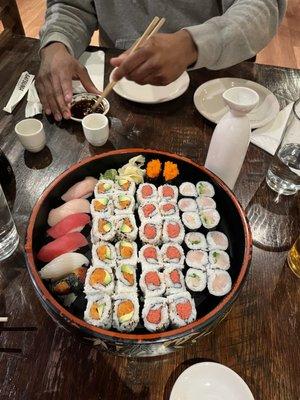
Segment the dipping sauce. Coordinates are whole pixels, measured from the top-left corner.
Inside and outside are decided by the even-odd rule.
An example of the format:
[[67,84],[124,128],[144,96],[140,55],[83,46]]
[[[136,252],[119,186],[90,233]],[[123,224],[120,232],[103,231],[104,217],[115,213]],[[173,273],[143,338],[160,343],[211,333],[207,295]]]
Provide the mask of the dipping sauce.
[[99,113],[103,114],[104,110],[104,106],[101,102],[98,107],[93,112],[92,108],[95,103],[96,103],[96,99],[83,99],[79,101],[74,103],[71,107],[71,113],[73,117],[78,119],[82,119],[87,115],[93,113]]

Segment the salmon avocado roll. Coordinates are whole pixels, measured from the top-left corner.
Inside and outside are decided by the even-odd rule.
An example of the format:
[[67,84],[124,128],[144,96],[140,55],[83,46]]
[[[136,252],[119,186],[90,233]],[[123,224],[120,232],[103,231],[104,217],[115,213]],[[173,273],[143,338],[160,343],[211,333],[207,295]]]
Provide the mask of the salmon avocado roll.
[[138,260],[137,253],[137,243],[126,240],[122,240],[118,242],[117,242],[115,246],[116,248],[117,260],[120,261],[118,262],[123,261],[130,264],[136,265]]
[[121,293],[113,296],[114,301],[113,312],[113,327],[122,332],[130,332],[134,330],[138,324],[139,320],[139,306],[138,299],[136,294],[126,293]]
[[135,204],[135,200],[133,196],[126,193],[120,193],[115,195],[114,195],[113,199],[115,208],[115,213],[116,215],[127,214],[132,214],[134,210]]
[[112,319],[112,310],[111,299],[107,294],[101,293],[93,296],[88,296],[88,301],[86,309],[84,313],[84,320],[90,324],[107,329],[111,329]]
[[136,274],[136,266],[128,263],[119,263],[117,267],[116,268],[116,275],[117,279],[116,286],[116,293],[136,293],[137,291]]
[[109,241],[113,240],[116,234],[116,230],[115,232],[113,217],[109,216],[105,217],[100,216],[102,217],[99,217],[93,218],[92,234],[92,238],[94,242],[96,242],[100,240]]
[[195,320],[197,315],[194,301],[191,296],[189,292],[182,292],[168,296],[169,309],[169,313],[172,326],[177,327],[181,327],[187,325]]
[[115,184],[115,190],[118,192],[124,192],[131,195],[134,195],[135,191],[135,183],[132,179],[128,178],[117,178]]
[[100,196],[97,198],[92,200],[91,205],[91,213],[94,218],[100,216],[109,216],[113,215],[114,209],[113,204],[109,197],[110,196],[102,195],[104,196]]
[[114,289],[114,277],[111,268],[102,266],[104,267],[90,267],[87,273],[84,290],[87,295],[91,295],[101,293],[112,294]]
[[142,313],[143,322],[146,329],[151,332],[156,332],[165,330],[169,324],[169,315],[168,310],[167,299],[162,297],[151,297],[145,299],[144,305]]
[[137,234],[138,232],[136,223],[135,218],[133,214],[129,214],[124,216],[124,215],[117,217],[116,223],[117,229],[117,237],[122,240],[124,239],[129,240],[134,240],[137,238]]
[[101,265],[114,267],[116,263],[116,254],[115,249],[113,245],[109,243],[104,241],[99,241],[101,242],[98,242],[92,246],[92,262],[94,266]]
[[100,196],[107,195],[111,197],[114,191],[114,183],[112,180],[106,179],[100,179],[96,185],[94,192],[95,198],[102,197]]

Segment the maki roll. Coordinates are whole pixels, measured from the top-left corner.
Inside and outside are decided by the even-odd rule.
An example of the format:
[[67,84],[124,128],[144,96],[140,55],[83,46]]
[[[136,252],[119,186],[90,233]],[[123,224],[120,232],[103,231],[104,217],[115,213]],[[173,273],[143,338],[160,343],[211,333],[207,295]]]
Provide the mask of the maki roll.
[[210,197],[206,196],[201,196],[197,198],[196,201],[198,208],[199,212],[200,211],[207,209],[216,209],[216,203],[214,199]]
[[126,193],[118,193],[113,196],[113,200],[115,209],[115,214],[118,215],[125,214],[129,214],[134,212],[135,202],[134,196]]
[[202,250],[189,250],[186,255],[186,264],[190,267],[197,269],[204,269],[205,266],[208,262],[208,256],[206,252]]
[[166,220],[169,219],[179,219],[179,210],[177,204],[173,202],[167,202],[163,201],[159,203],[159,211],[161,215],[162,219]]
[[197,232],[190,232],[185,235],[185,240],[184,238],[185,243],[189,249],[195,250],[199,250],[199,249],[203,250],[207,250],[207,242],[204,234]]
[[182,248],[179,244],[175,243],[166,243],[162,246],[161,251],[161,255],[163,264],[173,264],[182,265],[183,267],[184,259],[185,259],[184,252]]
[[132,265],[127,263],[122,262],[124,263],[119,263],[117,267],[116,268],[116,276],[117,280],[116,285],[116,293],[136,293],[137,291],[136,270],[136,265]]
[[185,291],[186,290],[184,278],[183,274],[180,269],[176,266],[170,266],[164,270],[164,275],[166,286],[166,294],[167,296],[173,294]]
[[91,238],[94,243],[98,242],[100,240],[106,241],[110,241],[114,238],[116,234],[113,217],[107,217],[96,217],[93,219],[92,232]]
[[147,245],[142,246],[139,252],[139,260],[142,265],[142,269],[151,269],[153,268],[158,269],[162,268],[162,262],[159,248],[157,246],[151,245],[145,244]]
[[88,296],[88,300],[86,309],[84,313],[84,320],[90,324],[105,329],[110,329],[112,322],[112,306],[110,297],[107,294],[102,293],[92,296]]
[[173,185],[166,184],[161,186],[158,189],[158,193],[159,201],[171,201],[176,203],[178,198],[178,189],[177,187]]
[[143,243],[146,243],[156,245],[160,243],[161,241],[161,236],[162,228],[160,223],[152,222],[142,222],[139,231],[140,238]]
[[157,201],[158,196],[157,189],[153,184],[147,183],[143,183],[145,184],[140,184],[137,190],[137,200],[139,203],[143,203],[146,201]]
[[109,295],[113,293],[115,284],[114,282],[114,278],[111,267],[90,267],[88,270],[85,281],[84,292],[88,295],[100,294],[100,292],[105,293]]
[[223,233],[218,231],[209,231],[206,238],[207,240],[208,248],[211,250],[217,249],[218,250],[227,250],[228,246],[228,240],[227,236]]
[[148,297],[145,299],[144,306],[142,312],[142,316],[145,328],[151,332],[156,332],[165,330],[169,324],[169,315],[168,308],[167,299],[162,297]]
[[52,292],[60,296],[67,295],[73,292],[77,294],[81,293],[83,291],[87,270],[87,268],[83,267],[77,267],[73,272],[61,279],[54,282],[50,285],[50,288]]
[[200,269],[189,268],[186,273],[185,281],[186,285],[191,291],[195,292],[199,292],[203,291],[206,287],[207,281],[207,276],[206,271],[198,270]]
[[137,255],[137,245],[135,242],[131,242],[126,240],[122,240],[122,241],[117,242],[115,246],[116,248],[117,260],[120,261],[124,261],[127,263],[131,264],[136,265],[138,260]]
[[122,332],[130,332],[135,329],[139,322],[139,304],[137,295],[132,293],[120,293],[113,296],[114,303],[113,308],[113,327]]
[[209,252],[209,261],[210,265],[212,268],[216,268],[224,270],[226,270],[230,268],[230,259],[228,254],[225,251],[216,249]]
[[171,324],[175,327],[181,327],[186,325],[192,322],[197,318],[197,314],[194,301],[191,296],[189,292],[181,292],[168,296],[169,309],[169,313]]
[[213,209],[207,209],[200,212],[200,218],[202,223],[205,228],[210,229],[215,227],[219,224],[220,220],[220,216],[217,210]]
[[94,190],[94,194],[95,198],[102,197],[100,196],[106,195],[110,197],[112,197],[112,196],[114,192],[114,183],[112,180],[106,179],[100,179],[96,185]]
[[185,212],[195,212],[198,210],[196,201],[194,200],[196,199],[188,198],[183,198],[179,200],[178,205],[180,211]]
[[203,196],[212,197],[215,195],[215,191],[213,185],[208,182],[204,181],[201,181],[196,184],[196,186],[197,192],[199,196]]
[[135,181],[134,183],[133,179],[127,178],[122,178],[118,177],[115,182],[115,191],[118,192],[124,192],[130,195],[134,195],[135,191]]
[[110,196],[102,195],[92,200],[91,205],[91,213],[94,218],[100,216],[108,216],[113,215],[114,211],[114,207],[112,202],[109,197]]
[[231,289],[232,285],[232,281],[230,276],[228,272],[222,270],[212,269],[207,271],[207,286],[210,293],[211,294],[215,296],[223,296],[227,294]]
[[175,242],[179,244],[181,244],[183,241],[185,233],[184,228],[180,220],[179,220],[169,219],[171,220],[166,220],[163,225],[163,241],[164,243],[171,242]]
[[196,188],[194,184],[190,182],[184,182],[180,185],[179,190],[180,194],[185,197],[197,197],[197,192]]
[[94,266],[103,266],[101,265],[113,267],[116,265],[116,254],[114,246],[110,243],[101,241],[97,243],[92,246],[92,262]]
[[122,240],[124,239],[134,241],[137,237],[138,231],[134,215],[130,214],[126,215],[124,215],[116,217],[116,230],[117,230],[116,234],[118,238]]
[[196,230],[200,228],[202,224],[198,213],[196,212],[183,212],[182,217],[182,221],[185,226],[190,230]]
[[156,270],[155,269],[149,270],[151,269],[147,270],[144,270],[141,275],[139,283],[141,289],[146,297],[151,297],[160,296],[164,294],[166,288],[165,287],[164,275]]
[[160,222],[161,218],[158,205],[157,203],[151,201],[147,201],[140,205],[138,209],[138,214],[141,222],[148,220]]

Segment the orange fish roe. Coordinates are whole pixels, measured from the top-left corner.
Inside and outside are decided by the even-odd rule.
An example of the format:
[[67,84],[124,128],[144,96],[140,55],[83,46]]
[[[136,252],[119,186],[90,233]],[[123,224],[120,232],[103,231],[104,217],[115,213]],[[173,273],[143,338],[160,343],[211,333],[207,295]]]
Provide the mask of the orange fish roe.
[[127,300],[120,302],[118,306],[117,313],[117,317],[119,318],[130,313],[134,311],[134,306],[132,302],[133,301]]
[[165,181],[170,181],[175,178],[179,175],[179,172],[177,164],[173,163],[174,162],[166,161],[164,165],[163,175],[165,179]]
[[152,160],[147,163],[146,172],[147,176],[152,179],[157,178],[159,175],[161,171],[161,167],[162,165],[160,160],[156,159],[155,159],[153,160]]

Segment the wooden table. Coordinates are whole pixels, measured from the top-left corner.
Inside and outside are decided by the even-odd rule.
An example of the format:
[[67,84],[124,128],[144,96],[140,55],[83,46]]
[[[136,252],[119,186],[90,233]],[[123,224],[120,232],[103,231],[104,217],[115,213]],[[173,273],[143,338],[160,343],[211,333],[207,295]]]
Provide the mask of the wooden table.
[[[278,251],[289,247],[299,230],[299,197],[279,199],[275,212],[281,219],[282,243],[277,243],[274,237],[272,249],[254,247],[252,265],[245,285],[229,316],[209,335],[189,347],[162,358],[144,360],[114,357],[80,343],[54,323],[39,303],[28,275],[21,248],[12,259],[2,263],[0,269],[0,315],[9,315],[9,322],[0,326],[0,383],[0,400],[71,399],[103,400],[108,399],[168,399],[175,380],[186,367],[198,361],[207,359],[222,363],[232,368],[245,379],[257,400],[295,400],[300,398],[299,383],[299,281],[289,270],[285,261],[286,253]],[[14,137],[14,124],[24,117],[25,101],[18,105],[12,116],[0,111],[0,146],[9,159],[14,169],[17,190],[13,206],[14,217],[23,243],[29,215],[34,203],[45,188],[56,176],[77,161],[91,154],[124,147],[143,147],[166,150],[187,156],[200,163],[204,162],[213,126],[200,116],[193,104],[193,93],[200,84],[210,79],[227,76],[246,78],[263,84],[275,93],[282,107],[300,94],[300,71],[246,63],[218,72],[202,70],[190,72],[191,82],[188,92],[176,100],[159,106],[149,106],[130,103],[111,93],[111,128],[109,141],[103,148],[97,149],[89,146],[85,140],[79,124],[68,122],[57,125],[43,118],[47,139],[47,148],[38,154],[26,153]],[[20,74],[25,70],[37,74],[39,64],[37,39],[16,38],[0,50],[0,109],[5,105]],[[271,157],[263,151],[251,145],[235,191],[243,206],[259,204],[270,211],[274,205],[275,194],[265,186],[264,179]],[[27,331],[4,331],[4,327],[28,327]],[[107,62],[105,80],[111,69]],[[107,61],[114,52],[107,51]],[[261,228],[269,223],[265,220]]]

